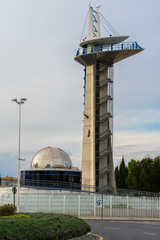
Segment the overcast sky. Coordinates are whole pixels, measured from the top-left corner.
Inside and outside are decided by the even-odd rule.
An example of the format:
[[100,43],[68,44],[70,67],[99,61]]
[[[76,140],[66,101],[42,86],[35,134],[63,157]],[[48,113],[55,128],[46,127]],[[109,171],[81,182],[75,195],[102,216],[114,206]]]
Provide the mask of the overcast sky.
[[[78,48],[87,14],[89,0],[0,0],[0,110],[1,114],[0,123],[0,170],[1,176],[17,176],[18,134],[18,105],[10,100],[14,98],[27,98],[27,102],[22,107],[22,122],[21,155],[27,161],[21,163],[21,168],[28,168],[31,160],[35,153],[41,149],[48,146],[60,147],[68,153],[73,161],[73,165],[81,168],[83,121],[83,66],[74,61],[74,57]],[[141,159],[145,156],[155,157],[160,154],[160,69],[159,65],[160,41],[160,0],[154,0],[119,0],[91,0],[91,5],[95,8],[101,4],[100,11],[121,35],[129,35],[130,37],[127,41],[137,41],[139,45],[146,50],[115,65],[114,70],[114,166],[118,165],[123,154],[127,163],[131,158]]]

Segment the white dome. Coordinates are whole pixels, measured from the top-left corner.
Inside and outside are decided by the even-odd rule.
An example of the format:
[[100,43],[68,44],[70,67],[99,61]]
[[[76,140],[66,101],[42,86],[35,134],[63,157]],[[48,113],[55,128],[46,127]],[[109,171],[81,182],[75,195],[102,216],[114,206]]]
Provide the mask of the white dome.
[[37,153],[36,153],[31,162],[31,168],[43,168],[41,169],[48,168],[72,168],[72,162],[70,158],[66,152],[58,148],[52,147],[48,147],[41,150]]

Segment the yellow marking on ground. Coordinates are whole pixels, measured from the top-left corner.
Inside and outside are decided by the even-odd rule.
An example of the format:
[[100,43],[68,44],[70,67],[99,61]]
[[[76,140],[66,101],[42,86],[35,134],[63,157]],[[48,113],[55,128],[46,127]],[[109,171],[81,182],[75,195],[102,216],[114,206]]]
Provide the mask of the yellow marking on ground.
[[99,240],[103,240],[103,237],[99,235],[92,233],[92,235],[99,237]]

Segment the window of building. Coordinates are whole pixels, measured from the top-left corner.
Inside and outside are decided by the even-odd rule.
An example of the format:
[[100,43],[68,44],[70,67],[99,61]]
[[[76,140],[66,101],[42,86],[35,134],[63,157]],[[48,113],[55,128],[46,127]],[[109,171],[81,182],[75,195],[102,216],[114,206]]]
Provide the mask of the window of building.
[[109,183],[110,179],[109,172],[107,174],[107,183]]
[[107,155],[107,167],[109,167],[109,164],[110,160],[109,155]]

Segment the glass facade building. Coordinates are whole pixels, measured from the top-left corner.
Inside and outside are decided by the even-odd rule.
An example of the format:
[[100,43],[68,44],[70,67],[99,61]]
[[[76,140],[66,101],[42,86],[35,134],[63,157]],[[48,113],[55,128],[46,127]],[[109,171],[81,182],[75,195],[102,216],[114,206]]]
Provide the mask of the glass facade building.
[[40,187],[49,188],[76,189],[80,190],[81,188],[81,172],[80,170],[66,169],[29,169],[25,170],[21,170],[21,186],[25,186]]

